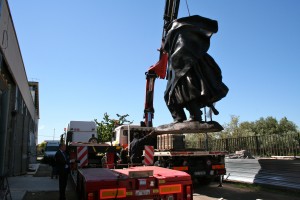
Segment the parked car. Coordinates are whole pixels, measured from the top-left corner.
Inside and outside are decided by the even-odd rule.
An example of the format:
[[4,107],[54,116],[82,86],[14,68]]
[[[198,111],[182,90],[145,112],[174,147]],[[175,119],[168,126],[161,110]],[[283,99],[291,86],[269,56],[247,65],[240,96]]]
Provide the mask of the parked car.
[[45,164],[46,163],[50,164],[51,160],[54,159],[55,154],[59,148],[60,141],[58,140],[52,140],[50,141],[45,141],[47,142],[44,152],[44,156],[43,160]]

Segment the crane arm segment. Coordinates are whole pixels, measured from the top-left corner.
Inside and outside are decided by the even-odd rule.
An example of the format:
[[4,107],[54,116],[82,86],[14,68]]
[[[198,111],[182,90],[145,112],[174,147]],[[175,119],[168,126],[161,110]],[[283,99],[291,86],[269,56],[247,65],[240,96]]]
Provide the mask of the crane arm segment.
[[154,91],[155,80],[159,77],[159,78],[164,79],[166,75],[168,56],[166,52],[163,52],[163,47],[169,24],[174,20],[177,19],[180,1],[181,0],[166,0],[165,3],[165,7],[163,19],[164,19],[163,31],[162,35],[161,48],[159,49],[160,53],[159,60],[156,64],[152,65],[145,74],[146,76],[146,88],[144,112],[144,121],[141,122],[141,126],[153,127],[152,119],[154,118],[154,109],[153,105]]

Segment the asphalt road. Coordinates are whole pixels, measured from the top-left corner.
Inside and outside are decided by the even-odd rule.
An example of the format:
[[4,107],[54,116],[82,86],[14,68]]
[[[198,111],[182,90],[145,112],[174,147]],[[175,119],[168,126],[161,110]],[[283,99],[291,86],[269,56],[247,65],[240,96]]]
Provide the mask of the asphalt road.
[[289,191],[281,190],[273,188],[267,188],[258,186],[254,186],[246,184],[233,183],[225,182],[222,187],[218,187],[219,183],[212,183],[209,185],[203,186],[205,185],[195,185],[194,192],[194,200],[251,200],[286,200],[284,199],[293,200],[300,200],[300,192]]
[[[247,185],[234,183],[223,183],[223,187],[218,187],[218,183],[213,182],[209,185],[202,185],[195,183],[194,186],[194,200],[228,200],[281,200],[285,199],[294,200],[300,200],[300,192],[296,193],[291,191],[278,190],[274,188],[269,188],[255,187]],[[23,200],[51,200],[59,198],[58,191],[36,192],[27,192]],[[69,183],[68,183],[71,189],[67,190],[66,195],[68,199],[76,200],[77,198],[76,192],[73,183],[70,178]],[[43,164],[41,164],[36,176],[50,176],[50,166]]]

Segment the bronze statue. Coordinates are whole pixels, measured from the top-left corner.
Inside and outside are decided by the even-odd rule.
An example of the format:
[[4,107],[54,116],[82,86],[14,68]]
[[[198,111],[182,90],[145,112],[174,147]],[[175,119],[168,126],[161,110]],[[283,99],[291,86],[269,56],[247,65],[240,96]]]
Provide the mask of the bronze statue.
[[[203,129],[203,133],[208,130],[213,131],[219,131],[223,129],[217,122],[204,122],[202,118],[202,113],[201,108],[206,107],[210,107],[216,115],[219,112],[214,108],[213,104],[226,96],[228,92],[228,87],[222,81],[221,71],[218,65],[214,60],[207,52],[210,45],[210,37],[219,30],[217,21],[195,15],[174,20],[169,26],[166,38],[163,47],[163,51],[167,52],[169,56],[168,64],[167,77],[168,81],[164,96],[166,104],[175,122],[157,127],[157,131],[168,129],[178,126],[186,131],[186,126],[193,126],[197,129]],[[188,110],[190,115],[188,120],[183,108]]]

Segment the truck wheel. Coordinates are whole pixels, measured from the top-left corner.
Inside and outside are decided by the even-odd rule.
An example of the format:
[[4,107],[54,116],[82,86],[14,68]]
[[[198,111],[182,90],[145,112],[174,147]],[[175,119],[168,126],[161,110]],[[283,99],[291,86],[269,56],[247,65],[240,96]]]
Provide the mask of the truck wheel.
[[98,141],[96,137],[93,137],[89,139],[89,142],[92,143],[98,143]]
[[212,182],[213,178],[214,177],[198,177],[197,180],[199,184],[204,185],[208,185]]

